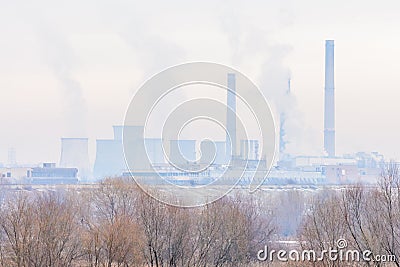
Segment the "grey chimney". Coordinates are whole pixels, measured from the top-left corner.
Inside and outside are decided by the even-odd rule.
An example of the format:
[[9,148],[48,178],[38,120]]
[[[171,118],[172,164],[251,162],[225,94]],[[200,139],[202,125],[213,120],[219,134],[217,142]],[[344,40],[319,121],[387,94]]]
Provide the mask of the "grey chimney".
[[228,89],[227,96],[227,121],[226,126],[227,130],[226,143],[226,152],[228,161],[237,155],[236,150],[236,93],[236,78],[234,73],[228,73],[227,80],[227,85]]
[[325,53],[325,89],[324,122],[324,148],[329,157],[335,157],[335,114],[334,91],[334,40],[326,40]]

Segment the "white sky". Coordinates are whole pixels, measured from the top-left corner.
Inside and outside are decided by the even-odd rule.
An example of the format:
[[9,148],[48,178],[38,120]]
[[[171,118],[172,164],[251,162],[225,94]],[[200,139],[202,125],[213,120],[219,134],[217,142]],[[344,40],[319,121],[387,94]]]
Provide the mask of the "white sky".
[[[290,73],[293,91],[297,102],[298,121],[303,131],[291,146],[310,151],[321,151],[323,140],[324,40],[335,39],[336,116],[337,154],[359,151],[380,151],[390,158],[400,158],[400,127],[397,122],[400,112],[398,102],[400,95],[399,75],[400,67],[400,1],[366,1],[362,0],[312,1],[210,1],[92,1],[0,1],[0,162],[6,162],[8,147],[16,148],[18,162],[59,161],[60,137],[85,136],[90,138],[91,161],[94,162],[95,138],[112,138],[112,125],[121,124],[130,99],[140,84],[152,75],[168,66],[188,61],[210,61],[230,65],[243,72],[259,85],[278,84]],[[277,99],[272,91],[271,101]],[[277,68],[276,72],[264,71]],[[272,88],[262,89],[271,93]]]

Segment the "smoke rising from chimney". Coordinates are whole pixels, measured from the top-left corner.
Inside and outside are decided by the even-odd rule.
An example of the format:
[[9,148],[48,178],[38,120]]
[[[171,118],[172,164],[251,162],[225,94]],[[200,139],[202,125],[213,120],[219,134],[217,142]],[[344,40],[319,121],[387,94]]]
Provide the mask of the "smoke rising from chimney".
[[83,96],[83,90],[80,83],[73,77],[73,71],[76,64],[74,52],[65,36],[58,34],[56,30],[49,27],[47,23],[38,23],[37,31],[41,45],[43,58],[46,64],[60,83],[63,93],[61,102],[63,107],[63,112],[65,123],[64,134],[70,136],[85,136],[87,133],[87,107],[86,102]]
[[[297,77],[291,77],[291,72],[284,62],[286,58],[292,50],[291,46],[283,44],[273,40],[273,35],[275,31],[282,30],[291,24],[286,22],[279,25],[274,25],[269,29],[262,28],[256,23],[252,23],[252,19],[244,18],[244,11],[236,10],[227,14],[222,19],[221,23],[230,43],[232,51],[232,62],[234,66],[238,65],[238,70],[246,70],[246,66],[250,71],[246,71],[251,77],[255,78],[261,90],[268,100],[274,113],[275,120],[278,130],[279,128],[280,115],[285,114],[285,120],[283,141],[286,143],[285,152],[293,155],[308,154],[315,154],[320,155],[323,153],[319,145],[314,137],[317,133],[315,129],[305,126],[303,115],[297,105],[295,97],[293,93],[288,94],[288,80],[292,78],[294,82]],[[231,15],[235,12],[235,16]],[[250,70],[254,70],[253,74]]]

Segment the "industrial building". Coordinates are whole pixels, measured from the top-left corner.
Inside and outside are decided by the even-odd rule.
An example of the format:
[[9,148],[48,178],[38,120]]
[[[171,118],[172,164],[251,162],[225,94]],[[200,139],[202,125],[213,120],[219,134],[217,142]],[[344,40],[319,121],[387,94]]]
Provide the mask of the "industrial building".
[[259,151],[259,141],[257,140],[241,140],[240,147],[240,158],[244,159],[245,160],[260,160]]
[[6,167],[0,168],[0,178],[2,184],[21,184],[44,185],[67,184],[77,184],[79,181],[77,168],[56,167],[56,163],[44,163],[40,166],[20,166]]
[[[213,141],[206,140],[199,143],[195,140],[163,140],[159,138],[143,138],[144,125],[113,126],[113,139],[96,139],[96,157],[92,173],[90,166],[87,138],[61,138],[61,154],[59,168],[52,164],[45,164],[41,166],[19,166],[16,161],[15,150],[9,150],[9,165],[0,167],[0,178],[14,183],[25,182],[36,184],[73,183],[80,181],[90,181],[92,177],[96,179],[124,175],[132,175],[150,177],[156,172],[171,182],[195,184],[209,183],[229,169],[229,173],[221,183],[229,183],[233,181],[240,175],[239,170],[245,168],[242,183],[250,183],[250,178],[259,167],[266,169],[266,159],[260,155],[260,148],[263,140],[243,140],[238,135],[236,116],[236,78],[235,73],[227,73],[226,85],[227,89],[226,100],[226,141]],[[287,131],[286,124],[287,114],[281,111],[279,129],[279,161],[270,171],[265,184],[331,184],[361,182],[374,183],[379,175],[384,163],[384,157],[376,152],[369,153],[361,152],[350,155],[336,156],[335,122],[334,48],[334,40],[325,40],[325,82],[324,86],[323,141],[324,156],[292,156],[286,152],[285,135]],[[286,95],[290,95],[291,91],[289,79]],[[196,145],[200,145],[200,154],[196,153]]]
[[77,184],[79,180],[78,179],[78,168],[57,168],[54,163],[43,163],[43,167],[38,167],[32,168],[31,173],[29,177],[27,177],[27,182],[30,184],[41,185],[64,184]]
[[[359,153],[355,155],[337,156],[335,146],[335,116],[334,71],[334,40],[325,40],[325,61],[324,116],[323,146],[326,156],[301,156],[293,157],[285,152],[285,122],[287,114],[280,114],[279,143],[280,160],[277,165],[273,167],[264,183],[269,184],[331,184],[361,182],[374,183],[379,175],[384,159],[373,153]],[[259,140],[240,140],[240,145],[238,149],[236,126],[236,78],[234,73],[227,73],[227,97],[226,126],[227,132],[225,146],[222,141],[218,145],[210,142],[201,143],[201,152],[200,163],[214,162],[208,170],[208,177],[218,177],[220,173],[229,168],[230,173],[228,179],[222,182],[229,183],[230,177],[234,179],[240,174],[235,172],[235,168],[247,167],[243,176],[246,183],[246,176],[252,176],[259,163],[265,167],[259,154]],[[196,164],[194,150],[196,140],[171,140],[171,161],[181,164]],[[172,177],[168,180],[173,181],[173,175],[177,178],[176,182],[202,183],[198,180],[204,179],[200,173],[197,178],[191,174],[167,168],[160,168],[162,176]],[[225,160],[220,154],[225,147]],[[288,85],[287,94],[290,94],[290,79]]]
[[26,166],[22,165],[20,166],[4,166],[0,167],[0,175],[1,183],[23,183],[26,181],[23,179],[29,176],[31,171],[34,166]]

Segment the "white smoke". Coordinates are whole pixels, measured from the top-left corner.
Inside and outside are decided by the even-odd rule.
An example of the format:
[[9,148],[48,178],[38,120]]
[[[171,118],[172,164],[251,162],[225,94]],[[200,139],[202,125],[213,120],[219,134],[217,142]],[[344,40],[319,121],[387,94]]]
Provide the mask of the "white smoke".
[[[267,23],[261,26],[259,23],[253,21],[237,8],[233,11],[229,10],[221,20],[223,27],[222,27],[228,37],[232,49],[232,64],[239,66],[243,66],[249,69],[256,69],[258,85],[269,102],[271,106],[275,118],[276,128],[279,129],[280,116],[284,114],[285,118],[283,141],[287,144],[284,152],[292,155],[307,154],[321,154],[320,146],[315,143],[316,138],[312,138],[315,134],[311,127],[307,127],[304,122],[304,115],[298,107],[294,93],[288,94],[288,86],[289,79],[297,79],[291,76],[290,68],[284,63],[286,58],[292,50],[291,46],[279,42],[273,39],[274,33],[292,25],[286,20],[280,24],[269,27]],[[277,131],[278,136],[275,137],[279,140],[279,131]]]
[[[151,17],[159,14],[164,15],[160,10],[154,10],[152,6],[157,4],[161,5],[161,3],[144,3],[140,1],[115,1],[115,3],[101,2],[97,3],[95,11],[99,12],[104,23],[112,32],[117,34],[132,50],[135,56],[135,62],[132,64],[137,64],[142,72],[143,80],[147,79],[166,68],[175,65],[182,63],[186,58],[186,53],[182,46],[170,37],[164,37],[158,28],[151,27],[155,19]],[[149,8],[153,13],[148,17],[144,15]]]
[[286,144],[284,153],[294,155],[321,155],[320,145],[316,144],[314,137],[315,133],[313,129],[305,124],[304,113],[299,109],[294,92],[295,88],[290,88],[291,92],[288,92],[289,86],[289,79],[291,79],[291,74],[289,68],[284,65],[284,60],[290,51],[289,47],[282,45],[277,45],[269,48],[270,56],[266,58],[261,69],[260,85],[261,89],[271,104],[275,115],[277,127],[279,129],[280,117],[284,116],[284,123],[283,128],[285,132],[282,141]]
[[77,64],[75,55],[72,48],[68,41],[65,33],[59,33],[56,28],[52,28],[50,22],[43,19],[33,21],[39,42],[43,60],[44,62],[52,72],[54,76],[59,82],[62,89],[62,98],[60,101],[62,105],[64,117],[64,134],[70,136],[79,137],[87,135],[87,105],[83,95],[82,87],[79,81],[73,77],[73,71]]
[[[129,88],[129,97],[133,97],[143,83],[155,75],[167,68],[184,62],[186,57],[185,50],[176,42],[172,39],[163,37],[159,30],[151,27],[153,21],[149,18],[143,17],[143,11],[149,8],[148,4],[136,1],[127,2],[123,2],[116,1],[116,6],[110,7],[110,3],[100,2],[97,6],[97,11],[102,14],[102,19],[109,29],[119,37],[131,50],[134,56],[133,66],[137,66],[138,72],[134,73],[131,88]],[[171,112],[180,103],[187,99],[184,93],[179,91],[174,94],[174,101],[164,101],[160,104],[156,105],[162,107],[151,114],[157,114],[150,117],[145,130],[146,137],[161,138],[161,128],[165,121],[165,115]],[[121,114],[121,121],[115,124],[123,124],[125,114]],[[155,11],[154,16],[158,13]]]

